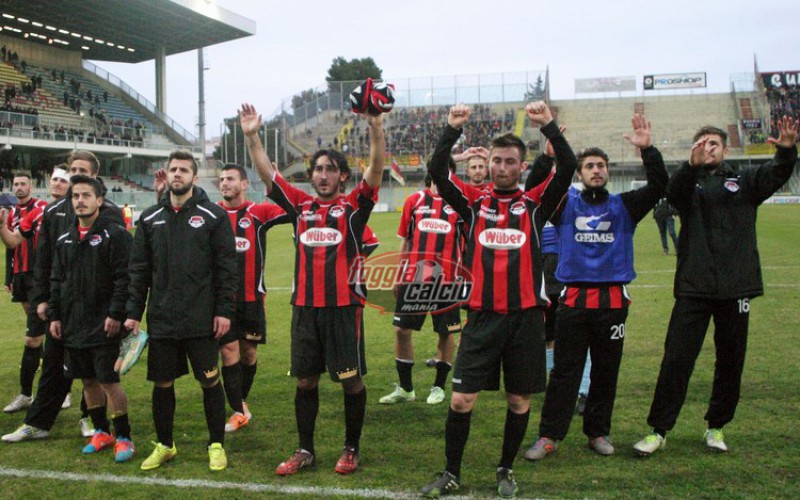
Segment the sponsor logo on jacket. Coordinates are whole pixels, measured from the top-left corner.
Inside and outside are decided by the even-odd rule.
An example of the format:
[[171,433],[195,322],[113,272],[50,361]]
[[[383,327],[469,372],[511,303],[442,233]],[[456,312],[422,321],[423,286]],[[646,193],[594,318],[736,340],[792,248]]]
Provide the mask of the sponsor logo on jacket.
[[190,217],[188,222],[190,226],[194,228],[198,228],[204,225],[205,224],[205,220],[202,216],[196,215],[191,217]]
[[96,246],[102,243],[103,239],[101,235],[97,234],[94,235],[93,234],[89,241],[90,246]]
[[482,231],[479,235],[478,240],[482,246],[497,250],[511,250],[521,248],[527,241],[526,234],[519,230],[507,228],[505,229],[492,228]]
[[310,228],[300,235],[300,241],[303,245],[315,247],[320,246],[334,246],[340,244],[343,239],[341,232],[332,228]]

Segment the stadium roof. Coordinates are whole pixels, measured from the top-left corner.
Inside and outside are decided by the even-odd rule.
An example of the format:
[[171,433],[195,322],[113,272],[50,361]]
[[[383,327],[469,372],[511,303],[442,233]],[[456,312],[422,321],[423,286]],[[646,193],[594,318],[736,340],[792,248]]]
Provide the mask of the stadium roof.
[[256,34],[256,22],[219,7],[209,0],[1,0],[0,5],[0,33],[6,36],[24,38],[29,42],[46,44],[70,50],[82,50],[84,59],[131,63],[136,63],[154,59],[157,48],[163,46],[167,55],[189,51]]

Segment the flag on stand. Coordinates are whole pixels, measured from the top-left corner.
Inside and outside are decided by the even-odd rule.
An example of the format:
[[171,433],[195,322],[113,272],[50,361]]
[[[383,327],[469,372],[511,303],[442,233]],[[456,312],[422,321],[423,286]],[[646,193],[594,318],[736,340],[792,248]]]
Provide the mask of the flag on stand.
[[390,174],[392,178],[398,182],[401,186],[405,186],[405,180],[403,175],[397,163],[395,158],[392,158],[391,165]]

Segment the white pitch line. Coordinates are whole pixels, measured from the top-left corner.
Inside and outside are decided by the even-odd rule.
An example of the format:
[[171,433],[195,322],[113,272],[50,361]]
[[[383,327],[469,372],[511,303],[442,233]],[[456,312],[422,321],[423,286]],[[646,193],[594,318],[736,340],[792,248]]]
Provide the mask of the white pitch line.
[[[41,470],[19,469],[4,467],[0,466],[0,476],[81,482],[93,481],[122,484],[136,484],[152,486],[165,486],[179,488],[196,488],[229,489],[253,492],[274,493],[286,495],[292,495],[305,494],[319,497],[342,496],[353,498],[377,498],[410,499],[420,498],[417,492],[400,491],[394,491],[382,489],[352,489],[332,487],[292,486],[273,485],[258,483],[244,483],[190,479],[182,479],[176,480],[151,477],[141,477],[106,474],[87,474]],[[447,496],[453,500],[469,500],[483,497],[465,496]],[[543,499],[531,499],[519,498],[519,500],[545,500]]]

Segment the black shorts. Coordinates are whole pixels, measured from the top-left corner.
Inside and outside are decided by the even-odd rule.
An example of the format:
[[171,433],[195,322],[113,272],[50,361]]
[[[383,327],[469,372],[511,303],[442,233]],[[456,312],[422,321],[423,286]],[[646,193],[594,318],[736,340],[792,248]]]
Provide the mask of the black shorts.
[[76,348],[66,347],[65,352],[65,377],[75,379],[95,379],[102,384],[120,383],[119,374],[114,371],[114,365],[119,355],[119,342],[100,346],[85,348]]
[[219,341],[213,337],[199,337],[186,339],[150,339],[148,358],[148,365],[147,380],[154,382],[166,382],[174,380],[189,373],[187,359],[191,362],[194,377],[202,384],[214,382],[219,378],[218,360],[219,356]]
[[461,328],[460,307],[455,307],[442,312],[437,312],[413,314],[398,314],[398,311],[402,311],[401,306],[402,300],[398,298],[395,313],[393,320],[393,326],[400,328],[420,331],[428,314],[432,317],[434,331],[441,335],[461,333]]
[[363,306],[325,307],[293,306],[291,329],[291,375],[298,378],[315,376],[327,370],[332,380],[338,382],[363,376],[367,373],[365,354],[363,319]]
[[23,303],[29,302],[33,285],[33,272],[27,272],[25,273],[18,273],[13,275],[12,280],[12,302]]
[[266,321],[264,305],[260,300],[254,302],[242,302],[237,304],[237,308],[235,316],[231,322],[230,330],[219,341],[220,346],[234,341],[245,340],[258,344],[266,344]]
[[523,395],[545,391],[546,377],[544,322],[542,308],[530,308],[522,311],[505,314],[483,311],[470,311],[461,337],[452,380],[453,392],[476,393],[482,390],[498,390],[500,386],[500,371],[502,367],[505,390],[509,393]]

